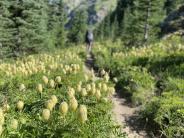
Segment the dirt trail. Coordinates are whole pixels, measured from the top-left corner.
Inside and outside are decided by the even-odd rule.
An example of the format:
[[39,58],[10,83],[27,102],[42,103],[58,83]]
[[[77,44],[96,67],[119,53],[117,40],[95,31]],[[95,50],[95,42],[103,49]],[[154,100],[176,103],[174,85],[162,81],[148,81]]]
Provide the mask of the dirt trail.
[[[128,138],[149,138],[145,130],[144,129],[145,125],[140,123],[138,120],[137,110],[138,112],[139,110],[139,108],[137,106],[136,108],[132,107],[131,106],[127,100],[120,95],[120,94],[116,92],[112,97],[112,101],[114,104],[113,110],[112,111],[114,116],[114,120],[121,126],[122,132],[126,132],[126,133],[128,136]],[[86,64],[84,68],[85,72],[88,73],[89,73],[92,68],[93,70],[94,62],[94,58],[92,54],[90,57],[89,55],[86,61]]]

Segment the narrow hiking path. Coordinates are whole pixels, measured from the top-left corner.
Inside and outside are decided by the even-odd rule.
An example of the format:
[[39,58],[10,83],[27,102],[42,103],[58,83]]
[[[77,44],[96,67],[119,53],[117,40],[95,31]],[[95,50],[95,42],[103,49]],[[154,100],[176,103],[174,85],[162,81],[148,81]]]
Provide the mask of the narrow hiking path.
[[[114,120],[116,121],[118,125],[120,125],[122,132],[124,132],[126,133],[128,138],[149,138],[145,130],[145,125],[140,123],[138,120],[138,116],[137,111],[141,110],[138,108],[140,107],[132,107],[130,103],[119,93],[121,92],[116,92],[112,97],[111,99],[114,105],[112,111]],[[94,57],[91,53],[91,55],[87,57],[86,62],[84,68],[85,72],[88,73],[89,73],[92,68],[93,70],[94,64]]]

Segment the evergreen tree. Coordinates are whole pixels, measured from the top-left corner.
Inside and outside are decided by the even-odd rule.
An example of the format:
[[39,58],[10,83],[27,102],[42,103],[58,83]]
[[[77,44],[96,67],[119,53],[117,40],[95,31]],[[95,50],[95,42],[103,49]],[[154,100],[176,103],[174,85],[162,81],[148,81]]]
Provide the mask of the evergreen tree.
[[10,28],[13,24],[12,20],[10,18],[10,14],[8,10],[9,6],[9,2],[5,0],[1,0],[3,1],[0,1],[0,50],[1,48],[0,53],[0,57],[7,56],[11,56],[11,51],[12,53],[11,48],[13,47],[14,43],[14,38],[13,33],[14,35],[14,30]]
[[81,11],[77,11],[75,14],[75,15],[71,20],[71,28],[69,32],[68,37],[71,43],[72,42],[78,44],[83,42],[85,37],[87,26],[87,13],[85,11],[79,10]]
[[51,42],[52,40],[51,45],[54,45],[56,47],[64,47],[67,37],[66,39],[66,33],[65,26],[67,18],[66,17],[66,13],[65,15],[63,0],[58,0],[60,1],[52,1],[49,5],[49,15],[48,30],[50,34]]
[[169,14],[175,10],[176,10],[176,8],[180,5],[184,3],[184,0],[165,0],[164,10],[165,8],[167,16]]
[[47,42],[48,38],[47,33],[47,7],[47,1],[41,0],[28,0],[30,1],[24,0],[13,0],[9,1],[11,2],[10,8],[11,16],[10,18],[13,20],[14,24],[14,29],[16,30],[15,35],[16,40],[15,41],[15,45],[13,49],[15,55],[25,53],[30,53],[38,51],[47,47]]

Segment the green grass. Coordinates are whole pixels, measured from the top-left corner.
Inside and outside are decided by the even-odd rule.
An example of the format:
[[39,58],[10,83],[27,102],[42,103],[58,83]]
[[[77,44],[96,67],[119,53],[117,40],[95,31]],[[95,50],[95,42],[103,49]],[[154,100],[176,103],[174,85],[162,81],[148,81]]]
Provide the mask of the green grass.
[[183,40],[176,36],[172,36],[172,37],[157,43],[151,45],[138,48],[133,47],[131,48],[124,47],[123,44],[118,42],[114,43],[109,42],[101,44],[96,44],[96,48],[94,49],[95,61],[95,65],[99,70],[104,69],[110,72],[111,79],[117,78],[116,88],[125,96],[128,94],[131,101],[134,105],[143,105],[140,114],[141,118],[148,121],[149,125],[156,126],[152,131],[159,130],[161,134],[167,137],[184,137],[184,128],[183,123],[184,111],[184,49]]
[[[3,116],[0,116],[0,125],[2,128],[1,133],[1,137],[12,138],[52,138],[60,137],[69,138],[75,137],[82,138],[109,138],[113,136],[118,137],[125,137],[125,135],[120,132],[120,128],[113,122],[111,113],[112,105],[111,101],[107,99],[107,101],[103,99],[109,96],[109,92],[97,86],[100,83],[107,84],[108,88],[114,85],[110,82],[105,82],[102,80],[95,81],[91,78],[91,74],[87,74],[89,79],[86,81],[86,75],[83,70],[84,63],[84,59],[78,56],[85,52],[83,48],[74,47],[76,48],[69,48],[61,51],[50,53],[44,53],[15,60],[8,60],[0,64],[1,79],[0,88],[0,98],[1,108],[3,111]],[[79,117],[79,106],[76,111],[72,111],[69,103],[71,99],[69,95],[68,96],[69,86],[75,89],[75,98],[78,102],[78,106],[83,105],[87,106],[87,121],[81,124]],[[51,112],[50,110],[50,116],[48,121],[44,121],[44,118],[42,114],[43,109],[48,108],[45,104],[51,97],[53,95],[57,96],[58,101]],[[98,100],[96,94],[90,95],[91,91],[87,91],[87,96],[82,96],[82,92],[78,90],[78,85],[82,83],[81,87],[87,89],[87,86],[95,84],[96,90],[100,90],[101,94],[100,100],[99,98]],[[65,117],[59,110],[59,106],[63,101],[67,102],[69,106],[69,109]],[[48,77],[49,81],[51,79],[55,80],[55,85],[52,89],[48,84],[44,84],[42,77],[43,75]],[[19,111],[17,107],[17,102],[20,100],[24,102],[23,110]],[[36,88],[38,84],[42,84],[43,88],[43,92],[40,94]],[[18,122],[17,128],[15,123],[13,124],[16,128],[12,128],[12,121],[15,118]],[[55,79],[57,76],[61,76],[61,82],[56,83]],[[26,88],[23,92],[20,89],[20,84],[24,84]],[[76,69],[75,70],[75,65],[81,67]]]

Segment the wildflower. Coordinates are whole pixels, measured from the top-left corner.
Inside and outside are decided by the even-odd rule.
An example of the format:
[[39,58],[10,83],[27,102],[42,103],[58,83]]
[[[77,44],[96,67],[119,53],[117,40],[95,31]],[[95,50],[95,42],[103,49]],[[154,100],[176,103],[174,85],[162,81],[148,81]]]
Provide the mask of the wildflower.
[[22,101],[18,101],[17,104],[17,108],[20,112],[22,110],[24,106],[24,102]]
[[86,89],[88,91],[92,90],[91,89],[91,85],[89,84],[87,84]]
[[104,77],[105,82],[108,82],[110,77],[108,77],[110,76],[106,73]]
[[38,84],[37,87],[38,92],[41,93],[42,93],[43,89],[42,84]]
[[3,125],[4,123],[4,114],[2,108],[0,108],[0,125]]
[[75,96],[75,90],[74,89],[69,87],[68,92],[67,91],[69,98],[71,98]]
[[55,87],[55,83],[54,80],[51,79],[49,82],[50,87],[53,88]]
[[79,113],[79,119],[81,123],[85,123],[87,120],[87,109],[85,105],[80,105],[78,115]]
[[86,83],[89,79],[89,78],[85,73],[85,77],[84,75],[85,79]]
[[42,79],[45,85],[46,84],[47,85],[49,80],[48,79],[46,76],[43,76]]
[[50,110],[51,111],[52,111],[55,105],[53,101],[52,100],[48,100],[45,104],[46,108]]
[[12,119],[10,124],[10,128],[16,130],[17,130],[18,126],[18,120],[16,119]]
[[118,81],[119,80],[115,77],[114,76],[113,80],[116,84]]
[[102,85],[102,89],[105,93],[106,92],[108,88],[106,84],[104,82]]
[[50,117],[50,110],[48,109],[43,109],[42,114],[42,116],[43,120],[48,121]]
[[78,84],[77,87],[77,91],[80,92],[81,92],[82,88],[80,84]]
[[101,93],[100,90],[96,90],[96,91],[95,95],[97,99],[98,101],[101,97]]
[[87,96],[87,92],[85,88],[82,88],[81,94],[83,97]]
[[72,111],[75,111],[77,109],[78,105],[78,103],[76,99],[75,98],[71,98],[69,104]]
[[66,102],[62,102],[60,105],[59,110],[61,114],[66,115],[68,111],[68,104]]
[[61,82],[61,77],[59,76],[57,76],[55,80],[58,84],[59,83]]
[[105,71],[103,68],[100,73],[102,77],[103,76],[104,76],[106,72]]
[[21,91],[25,91],[26,88],[24,84],[20,84],[19,89]]
[[58,101],[57,97],[54,95],[51,96],[51,100],[52,100],[55,105]]

